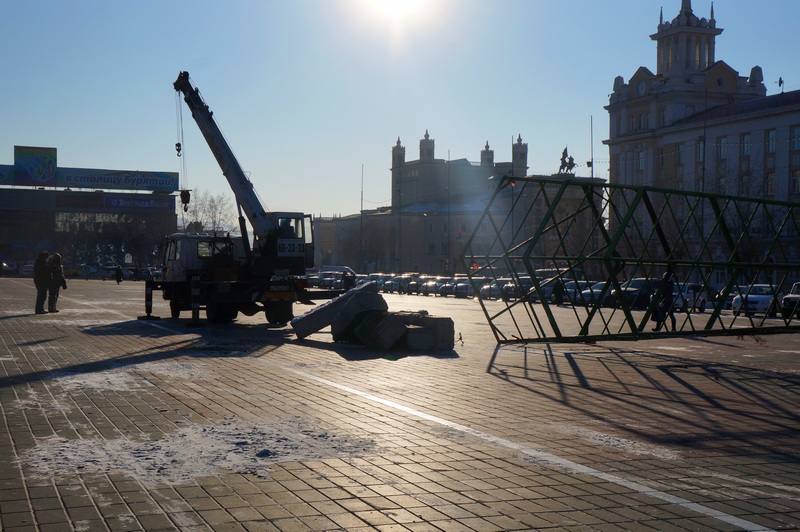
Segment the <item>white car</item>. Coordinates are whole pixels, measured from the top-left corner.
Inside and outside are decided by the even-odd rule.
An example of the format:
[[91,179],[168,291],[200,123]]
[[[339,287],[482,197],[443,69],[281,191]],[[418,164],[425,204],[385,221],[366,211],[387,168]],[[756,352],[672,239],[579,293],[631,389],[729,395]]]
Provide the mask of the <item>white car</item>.
[[742,293],[736,295],[733,300],[732,305],[733,312],[737,315],[741,313],[746,315],[759,314],[769,315],[774,317],[777,313],[780,297],[775,291],[772,285],[766,284],[754,284],[743,289]]

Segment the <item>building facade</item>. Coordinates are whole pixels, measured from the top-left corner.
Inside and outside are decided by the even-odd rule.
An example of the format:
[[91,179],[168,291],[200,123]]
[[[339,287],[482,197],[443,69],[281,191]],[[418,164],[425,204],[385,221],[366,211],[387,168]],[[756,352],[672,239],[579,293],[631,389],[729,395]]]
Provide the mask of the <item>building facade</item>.
[[[679,14],[671,20],[665,20],[662,10],[656,32],[649,37],[656,42],[656,73],[640,66],[626,83],[620,75],[615,79],[607,110],[609,114],[609,139],[603,142],[609,147],[610,183],[639,186],[652,186],[714,194],[793,202],[800,201],[800,91],[767,95],[762,68],[753,65],[747,78],[715,56],[716,39],[723,31],[717,24],[712,2],[708,18],[698,16],[693,10],[691,0],[682,0]],[[644,227],[648,220],[638,220]]]
[[153,248],[164,235],[174,232],[177,226],[175,192],[178,186],[178,174],[173,172],[150,172],[70,168],[58,167],[56,148],[24,147],[16,146],[14,165],[0,165],[0,258],[19,265],[33,260],[41,250],[61,253],[68,267],[90,262],[113,260],[121,262],[129,256],[136,266],[146,266],[152,257]]
[[[406,150],[399,138],[392,148],[391,187],[391,207],[365,211],[355,215],[333,218],[316,218],[315,224],[316,264],[331,264],[348,265],[361,272],[413,272],[451,276],[460,270],[459,259],[466,241],[472,234],[496,187],[494,176],[525,176],[527,172],[528,145],[518,136],[512,144],[512,161],[495,163],[494,152],[487,141],[480,155],[480,163],[464,159],[453,160],[436,157],[434,140],[427,131],[419,142],[419,159],[406,159]],[[494,239],[497,235],[487,227],[480,231],[474,243],[479,246]],[[509,194],[508,204],[498,208],[509,209],[512,199]]]

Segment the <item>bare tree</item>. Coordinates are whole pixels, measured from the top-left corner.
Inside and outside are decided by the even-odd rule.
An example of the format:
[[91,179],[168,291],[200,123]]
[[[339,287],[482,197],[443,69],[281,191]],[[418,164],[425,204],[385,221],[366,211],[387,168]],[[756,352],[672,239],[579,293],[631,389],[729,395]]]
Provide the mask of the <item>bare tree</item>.
[[213,232],[224,233],[238,231],[237,217],[231,197],[223,193],[213,194],[205,190],[196,190],[192,195],[187,212],[180,211],[181,224],[185,231],[198,232]]

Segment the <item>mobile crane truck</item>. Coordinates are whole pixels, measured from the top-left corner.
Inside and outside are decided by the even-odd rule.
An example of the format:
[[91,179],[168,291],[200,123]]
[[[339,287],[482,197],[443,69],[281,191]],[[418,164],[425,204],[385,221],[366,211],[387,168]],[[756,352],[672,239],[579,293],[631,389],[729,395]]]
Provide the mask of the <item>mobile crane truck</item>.
[[[164,299],[169,301],[171,316],[177,319],[182,311],[192,310],[195,319],[200,309],[205,309],[208,322],[226,323],[236,318],[239,312],[251,316],[263,311],[269,324],[287,324],[293,317],[293,305],[296,301],[312,304],[311,299],[330,298],[337,294],[320,293],[313,295],[308,289],[306,269],[313,267],[313,221],[311,215],[295,212],[267,212],[213,118],[213,113],[190,82],[189,72],[180,72],[173,89],[183,94],[185,102],[233,191],[238,212],[241,237],[215,234],[176,233],[166,237],[159,250],[162,267],[161,279],[148,280],[146,288],[146,318],[151,317],[153,291],[161,290]],[[253,245],[249,244],[245,215],[253,230]],[[182,202],[188,203],[188,193],[182,191]]]

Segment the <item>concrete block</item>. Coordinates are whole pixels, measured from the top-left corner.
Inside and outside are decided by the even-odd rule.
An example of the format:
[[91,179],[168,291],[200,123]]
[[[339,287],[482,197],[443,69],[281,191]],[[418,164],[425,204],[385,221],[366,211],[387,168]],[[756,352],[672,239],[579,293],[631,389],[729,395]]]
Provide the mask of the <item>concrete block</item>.
[[413,325],[407,325],[405,340],[407,348],[418,351],[428,351],[436,349],[436,336],[434,331],[429,328]]
[[363,317],[372,312],[384,312],[388,311],[388,305],[381,294],[365,291],[360,291],[353,294],[338,311],[331,322],[331,331],[334,341],[339,342],[356,341],[354,330]]
[[291,325],[298,338],[303,338],[330,325],[336,315],[353,295],[362,292],[368,292],[377,293],[377,285],[373,282],[369,282],[358,286],[333,299],[319,305],[302,315],[291,320]]
[[406,326],[401,319],[394,314],[390,314],[379,312],[373,312],[366,315],[356,327],[354,332],[357,338],[365,345],[372,348],[384,350],[389,350],[403,338],[406,333]]
[[423,311],[419,312],[413,312],[403,311],[394,314],[408,326],[418,326],[432,330],[435,337],[435,350],[450,350],[454,349],[455,336],[454,333],[454,323],[452,319],[448,317],[432,316]]

